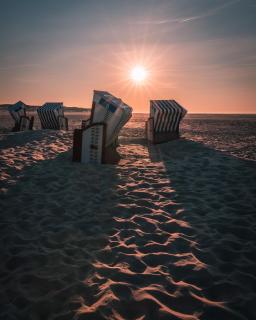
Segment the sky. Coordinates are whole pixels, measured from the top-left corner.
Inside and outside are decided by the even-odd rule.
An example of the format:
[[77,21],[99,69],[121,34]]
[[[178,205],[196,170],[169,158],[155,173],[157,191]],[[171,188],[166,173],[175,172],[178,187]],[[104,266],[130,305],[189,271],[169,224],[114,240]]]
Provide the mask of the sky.
[[[46,102],[61,101],[67,106],[91,107],[93,89],[108,91],[117,96],[133,108],[134,112],[149,112],[149,99],[175,99],[191,113],[256,113],[256,0],[95,0],[0,0],[0,103],[12,103],[21,100],[28,104],[40,105]],[[143,65],[147,72],[147,78],[139,85],[133,82],[130,75],[133,66]]]

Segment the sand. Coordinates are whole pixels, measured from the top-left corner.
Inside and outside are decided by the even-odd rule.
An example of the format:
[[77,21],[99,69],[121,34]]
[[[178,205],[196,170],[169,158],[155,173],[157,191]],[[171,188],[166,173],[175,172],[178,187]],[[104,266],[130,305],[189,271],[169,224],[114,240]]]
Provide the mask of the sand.
[[0,201],[1,205],[0,237],[1,254],[0,277],[1,319],[65,320],[70,319],[182,319],[186,320],[207,319],[256,319],[256,236],[256,169],[255,162],[241,159],[213,148],[197,141],[183,139],[156,146],[148,146],[142,134],[142,123],[135,118],[121,134],[119,151],[123,160],[117,165],[84,165],[71,162],[72,132],[56,132],[51,130],[3,134],[0,141],[1,185]]

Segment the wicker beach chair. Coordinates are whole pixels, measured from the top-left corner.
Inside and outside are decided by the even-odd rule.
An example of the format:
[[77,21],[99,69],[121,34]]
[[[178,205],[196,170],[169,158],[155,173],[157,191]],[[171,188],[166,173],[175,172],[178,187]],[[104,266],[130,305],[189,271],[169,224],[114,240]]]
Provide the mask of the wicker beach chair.
[[93,96],[92,110],[90,119],[82,122],[82,128],[74,130],[73,151],[73,161],[76,161],[84,163],[117,163],[120,159],[120,157],[116,150],[118,135],[121,129],[129,120],[132,114],[132,108],[122,102],[122,100],[115,97],[111,94],[105,91],[96,91],[95,89]]
[[68,130],[68,119],[64,116],[64,112],[63,103],[60,103],[53,102],[49,103],[46,103],[42,106],[37,109],[37,111],[41,124],[42,129],[66,130]]
[[154,144],[165,142],[179,138],[179,126],[181,121],[188,111],[180,105],[174,100],[150,100],[150,116],[146,124],[146,136],[149,141]]
[[8,110],[14,121],[14,126],[12,130],[14,132],[19,131],[32,130],[33,128],[34,117],[28,117],[26,113],[26,106],[22,101],[18,101],[18,102],[8,107]]

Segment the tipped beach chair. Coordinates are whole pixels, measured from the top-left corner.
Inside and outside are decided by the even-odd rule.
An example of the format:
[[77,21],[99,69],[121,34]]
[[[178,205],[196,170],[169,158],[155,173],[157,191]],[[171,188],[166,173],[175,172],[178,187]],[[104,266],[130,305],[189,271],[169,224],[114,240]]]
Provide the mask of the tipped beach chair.
[[41,124],[42,129],[66,130],[68,130],[68,120],[64,115],[64,110],[63,103],[57,103],[52,102],[50,103],[46,103],[42,106],[37,109],[37,111]]
[[179,126],[181,121],[188,111],[180,105],[174,100],[150,100],[150,116],[146,124],[146,136],[149,141],[154,144],[165,142],[179,138]]
[[13,119],[15,123],[13,128],[12,131],[14,132],[19,131],[32,130],[33,126],[34,119],[33,115],[31,118],[27,116],[26,111],[26,106],[22,101],[18,101],[18,102],[8,107],[8,110]]
[[132,108],[125,104],[122,100],[115,97],[111,94],[105,91],[98,91],[94,90],[91,114],[90,120],[82,121],[82,129],[75,129],[74,133],[73,148],[73,161],[76,161],[84,163],[117,163],[120,159],[120,157],[116,150],[118,137],[119,132],[132,116]]

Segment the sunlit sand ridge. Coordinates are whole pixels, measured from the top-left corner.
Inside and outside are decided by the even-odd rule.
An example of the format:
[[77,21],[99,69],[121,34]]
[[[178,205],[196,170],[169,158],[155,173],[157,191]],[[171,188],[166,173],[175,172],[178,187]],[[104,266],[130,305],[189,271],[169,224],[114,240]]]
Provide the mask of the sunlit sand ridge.
[[256,316],[254,306],[256,281],[255,268],[255,182],[255,164],[220,152],[193,141],[181,140],[149,148],[143,138],[141,118],[135,116],[122,133],[119,150],[123,161],[117,166],[98,166],[75,164],[71,162],[72,134],[52,131],[11,134],[4,136],[0,155],[1,165],[1,215],[1,282],[2,318],[34,319],[167,319],[252,319]]

